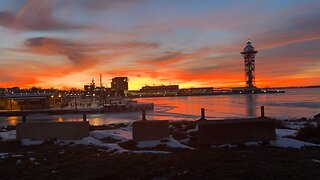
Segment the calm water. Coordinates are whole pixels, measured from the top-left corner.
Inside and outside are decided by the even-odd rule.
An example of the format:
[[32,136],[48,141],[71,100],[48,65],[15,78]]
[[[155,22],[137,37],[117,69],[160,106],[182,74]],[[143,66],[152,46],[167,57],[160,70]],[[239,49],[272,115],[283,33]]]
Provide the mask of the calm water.
[[[265,110],[266,116],[273,117],[280,119],[295,118],[299,118],[304,117],[311,118],[316,114],[320,113],[320,88],[308,88],[304,89],[287,89],[285,94],[266,94],[230,95],[208,96],[182,97],[150,98],[146,98],[136,99],[140,102],[151,102],[155,103],[155,112],[147,112],[147,119],[168,120],[195,120],[199,118],[201,107],[205,108],[207,118],[211,119],[215,119],[241,117],[251,117],[260,116],[260,106],[265,106]],[[89,123],[95,125],[108,124],[112,123],[131,122],[140,119],[140,113],[136,112],[131,113],[122,113],[124,114],[115,113],[88,115]],[[27,117],[27,121],[82,121],[82,115],[31,115]],[[4,126],[11,123],[13,125],[21,121],[21,117],[0,117],[0,126]]]

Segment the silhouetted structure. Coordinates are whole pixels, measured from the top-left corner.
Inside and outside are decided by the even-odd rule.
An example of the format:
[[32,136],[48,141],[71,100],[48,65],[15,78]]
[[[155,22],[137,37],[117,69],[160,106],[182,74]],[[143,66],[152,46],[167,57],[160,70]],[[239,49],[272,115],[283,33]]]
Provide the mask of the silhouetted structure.
[[49,107],[50,100],[51,94],[22,94],[24,95],[18,94],[14,94],[16,95],[8,95],[0,97],[0,108],[1,110],[20,111],[34,109],[48,109]]
[[214,93],[214,91],[213,87],[200,87],[196,88],[188,88],[180,89],[178,95],[186,96],[199,95],[210,95]]
[[258,51],[257,52],[252,44],[251,40],[248,40],[245,47],[241,53],[244,59],[245,71],[245,83],[246,83],[245,87],[243,87],[231,88],[232,92],[235,93],[261,93],[262,91],[254,85],[255,83],[255,56]]
[[189,96],[206,95],[210,95],[214,94],[214,90],[213,87],[205,87],[191,88],[187,88],[179,89],[179,85],[160,85],[156,86],[144,86],[139,90],[133,90],[129,91],[129,96],[132,97],[155,97],[184,96]]
[[128,78],[126,77],[114,77],[112,80],[111,84],[111,88],[114,92],[116,96],[126,96],[128,91]]
[[90,85],[84,85],[84,90],[87,95],[92,95],[90,96],[94,95],[95,91],[96,86],[95,88],[95,81],[93,77],[91,84],[90,82]]
[[145,86],[141,88],[140,92],[146,94],[155,95],[160,94],[165,96],[166,95],[177,95],[177,94],[179,90],[179,85],[161,85],[159,86]]
[[244,57],[245,69],[246,87],[249,88],[254,88],[255,74],[255,57],[256,53],[258,53],[253,46],[251,41],[249,39],[246,46],[241,53],[243,56]]

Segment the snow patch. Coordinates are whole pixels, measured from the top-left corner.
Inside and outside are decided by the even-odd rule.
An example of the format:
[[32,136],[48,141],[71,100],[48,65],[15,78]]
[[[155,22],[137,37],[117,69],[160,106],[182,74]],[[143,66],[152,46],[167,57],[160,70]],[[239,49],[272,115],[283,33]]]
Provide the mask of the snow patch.
[[244,143],[244,145],[249,146],[258,146],[262,143],[259,141],[255,142],[248,142]]
[[237,145],[227,144],[222,144],[220,145],[212,145],[211,148],[234,148],[239,147]]
[[124,141],[131,140],[132,138],[132,132],[127,130],[119,129],[115,129],[113,130],[98,130],[90,132],[90,136],[96,139],[98,139],[100,140],[108,137],[117,140]]
[[8,157],[9,153],[0,153],[0,159],[4,159]]
[[295,136],[297,132],[297,130],[285,129],[276,129],[275,132],[276,130],[276,134],[278,137],[291,136]]
[[270,143],[272,146],[288,148],[301,148],[307,146],[318,146],[319,148],[319,145],[311,143],[301,141],[289,138],[279,137],[276,138],[278,139],[270,142]]
[[0,153],[0,159],[3,159],[11,157],[17,158],[18,157],[23,157],[23,155],[21,154],[16,154],[4,153]]
[[72,143],[78,145],[94,145],[100,147],[108,148],[110,152],[112,150],[116,151],[115,153],[133,153],[140,154],[145,153],[162,154],[166,154],[171,152],[163,151],[131,151],[121,148],[118,144],[114,143],[104,143],[99,140],[96,139],[92,137],[86,137],[81,140],[65,141],[60,141],[59,143],[67,144]]
[[80,140],[67,140],[59,141],[59,145],[61,143],[63,145],[73,143],[71,144],[80,145],[92,145],[100,147],[104,147],[109,149],[111,150],[115,150],[119,153],[127,152],[128,151],[124,149],[119,146],[118,144],[114,143],[104,143],[99,140],[96,139],[92,137],[87,137]]
[[23,157],[23,155],[21,154],[12,154],[11,157],[17,157],[15,158],[19,157]]
[[288,148],[301,148],[307,146],[319,146],[319,145],[311,143],[301,141],[289,138],[286,138],[286,136],[295,136],[298,131],[297,130],[283,129],[276,129],[277,139],[273,141],[270,141],[270,143],[272,146]]
[[291,129],[299,130],[300,129],[306,126],[307,125],[316,127],[317,126],[317,122],[311,121],[304,121],[302,122],[287,122],[286,121],[285,126]]
[[3,141],[11,141],[16,140],[16,130],[12,130],[10,131],[0,132],[0,137],[2,140]]
[[193,129],[190,129],[186,131],[186,133],[197,132],[198,130],[198,125],[195,125],[197,126]]
[[[146,141],[142,141],[138,142],[137,147],[141,148],[154,147],[158,146],[159,145],[164,145],[168,147],[174,148],[189,149],[194,149],[190,147],[183,144],[182,144],[176,140],[171,136],[167,139],[159,140]],[[167,141],[162,141],[165,140]]]
[[312,159],[312,161],[316,163],[320,163],[320,160],[316,159]]
[[187,138],[179,140],[179,142],[185,144],[189,144],[190,138]]
[[285,126],[288,128],[296,130],[298,130],[303,127],[303,125],[297,124],[286,124]]
[[38,140],[26,139],[22,139],[21,141],[21,145],[27,146],[34,145],[39,145],[44,143],[44,141],[42,140]]
[[168,154],[172,152],[164,151],[130,151],[130,153],[141,154],[146,154],[144,153],[153,154]]

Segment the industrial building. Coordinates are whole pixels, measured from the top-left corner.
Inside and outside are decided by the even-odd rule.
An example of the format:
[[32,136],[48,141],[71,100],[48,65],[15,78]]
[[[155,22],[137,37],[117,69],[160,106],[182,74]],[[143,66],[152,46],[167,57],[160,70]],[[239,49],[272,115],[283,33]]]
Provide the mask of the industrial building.
[[84,85],[84,90],[86,95],[88,95],[93,96],[95,93],[95,89],[96,89],[95,85],[95,81],[93,78],[91,82],[89,85]]
[[102,85],[102,76],[100,73],[100,80],[99,78],[100,83],[101,84],[97,86],[94,78],[92,79],[90,84],[84,85],[84,94],[82,94],[86,97],[106,97],[114,95],[114,94],[111,89],[112,88],[108,88]]
[[111,86],[111,90],[113,91],[115,96],[127,96],[128,90],[128,77],[115,77],[113,78],[112,79]]

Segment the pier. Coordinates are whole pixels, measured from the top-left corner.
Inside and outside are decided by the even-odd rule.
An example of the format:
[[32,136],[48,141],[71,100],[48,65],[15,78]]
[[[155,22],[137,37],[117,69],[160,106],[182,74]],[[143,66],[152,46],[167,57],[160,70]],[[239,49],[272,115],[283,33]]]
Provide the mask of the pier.
[[51,115],[72,114],[97,114],[101,113],[122,112],[132,112],[146,110],[146,111],[155,109],[154,108],[154,104],[152,103],[134,103],[130,104],[126,104],[106,105],[102,107],[98,108],[81,108],[69,109],[71,108],[65,109],[35,109],[31,110],[15,111],[2,111],[0,112],[0,116],[25,116],[31,114],[46,114]]

